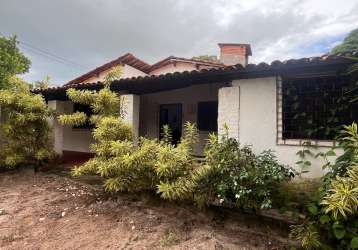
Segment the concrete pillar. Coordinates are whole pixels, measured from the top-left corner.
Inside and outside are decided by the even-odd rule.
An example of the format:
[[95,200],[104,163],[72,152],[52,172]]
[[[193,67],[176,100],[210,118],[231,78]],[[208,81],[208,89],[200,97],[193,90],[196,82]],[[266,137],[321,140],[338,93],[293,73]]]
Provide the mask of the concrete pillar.
[[239,138],[239,117],[240,91],[239,87],[224,87],[219,89],[218,104],[218,127],[219,139],[225,132],[224,125],[228,126],[228,133],[229,137],[234,138],[238,140]]
[[133,138],[134,142],[137,142],[139,137],[139,121],[140,101],[140,96],[132,94],[124,94],[126,95],[122,95],[122,100],[123,110],[122,108],[123,113],[122,115],[124,120],[129,123],[132,127],[133,134]]
[[[63,153],[63,146],[64,128],[65,127],[60,124],[59,124],[56,118],[50,118],[49,121],[50,125],[52,128],[52,137],[54,145],[54,150],[57,154],[62,155]],[[65,102],[56,100],[50,100],[52,101],[48,101],[48,107],[55,111],[56,111],[57,114],[64,114],[65,112]]]

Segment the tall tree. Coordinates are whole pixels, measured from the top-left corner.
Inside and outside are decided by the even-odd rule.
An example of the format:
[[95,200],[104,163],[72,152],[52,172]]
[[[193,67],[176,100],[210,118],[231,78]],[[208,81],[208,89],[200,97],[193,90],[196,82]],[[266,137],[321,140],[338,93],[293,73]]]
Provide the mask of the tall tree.
[[15,35],[9,38],[0,36],[0,89],[7,88],[11,86],[12,79],[14,76],[28,72],[29,68],[31,64],[30,60],[26,57],[22,53],[17,46],[18,42]]
[[331,53],[334,54],[349,54],[353,52],[358,52],[358,28],[356,29],[351,31],[348,35],[343,41],[342,43],[332,49]]

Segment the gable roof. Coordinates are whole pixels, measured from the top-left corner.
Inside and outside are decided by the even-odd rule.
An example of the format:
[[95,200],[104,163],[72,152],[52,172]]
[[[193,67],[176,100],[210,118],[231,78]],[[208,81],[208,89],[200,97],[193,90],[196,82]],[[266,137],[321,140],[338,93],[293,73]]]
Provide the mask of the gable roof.
[[170,56],[156,63],[151,66],[150,71],[151,72],[166,65],[176,62],[181,62],[194,64],[206,66],[210,66],[215,68],[224,67],[224,66],[225,65],[220,62],[215,62],[202,60],[190,59],[180,57]]
[[66,84],[65,83],[66,86],[75,84],[80,83],[90,78],[98,75],[99,73],[119,65],[126,64],[141,71],[145,73],[149,73],[150,65],[139,59],[130,53],[126,53],[126,54],[120,57],[94,69],[70,81]]
[[119,65],[126,64],[135,68],[143,72],[148,74],[153,71],[164,66],[175,62],[179,62],[190,63],[198,65],[209,66],[215,68],[224,67],[224,64],[218,62],[214,62],[202,60],[190,59],[172,56],[170,56],[152,65],[150,65],[143,61],[139,59],[130,53],[126,53],[126,54],[118,58],[100,66],[72,80],[64,85],[67,86],[80,83],[92,77],[96,76],[100,73],[111,68]]

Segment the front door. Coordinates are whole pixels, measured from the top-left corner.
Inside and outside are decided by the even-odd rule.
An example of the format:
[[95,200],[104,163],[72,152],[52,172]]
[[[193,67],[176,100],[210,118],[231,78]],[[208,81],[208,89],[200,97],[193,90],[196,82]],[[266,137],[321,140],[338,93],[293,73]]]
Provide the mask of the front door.
[[167,104],[163,105],[160,105],[160,119],[159,123],[160,129],[160,139],[162,138],[163,126],[168,124],[172,132],[172,143],[175,145],[179,142],[181,137],[182,131],[182,104]]

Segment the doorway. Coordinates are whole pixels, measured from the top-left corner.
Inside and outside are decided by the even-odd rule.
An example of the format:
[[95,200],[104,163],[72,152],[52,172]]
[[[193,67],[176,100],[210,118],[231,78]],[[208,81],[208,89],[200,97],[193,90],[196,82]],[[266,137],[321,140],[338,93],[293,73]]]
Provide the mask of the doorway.
[[160,133],[159,138],[162,139],[163,126],[167,124],[170,128],[172,132],[172,144],[177,145],[180,140],[182,133],[182,104],[163,104],[165,105],[160,105],[160,120],[159,118]]

